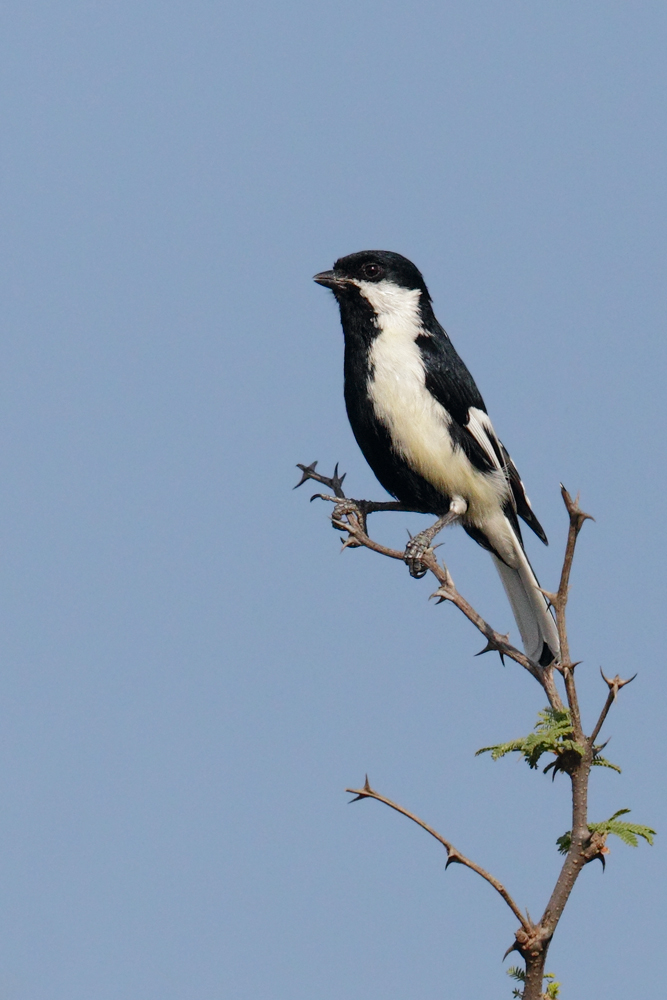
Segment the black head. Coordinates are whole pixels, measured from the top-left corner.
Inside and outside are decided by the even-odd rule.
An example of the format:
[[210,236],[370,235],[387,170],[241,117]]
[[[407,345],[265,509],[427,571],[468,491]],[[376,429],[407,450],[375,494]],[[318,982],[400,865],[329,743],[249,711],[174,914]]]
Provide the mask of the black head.
[[386,281],[410,290],[420,289],[422,301],[430,302],[430,297],[422,275],[415,265],[402,255],[388,251],[362,251],[340,258],[335,262],[333,270],[320,273],[313,277],[316,282],[331,289],[338,298],[345,295],[346,291],[358,291],[360,282],[378,283]]

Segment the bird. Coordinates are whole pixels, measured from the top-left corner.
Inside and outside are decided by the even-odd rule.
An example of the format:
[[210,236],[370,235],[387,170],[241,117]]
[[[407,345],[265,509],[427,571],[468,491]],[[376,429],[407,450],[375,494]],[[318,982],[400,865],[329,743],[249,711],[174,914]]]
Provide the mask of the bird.
[[413,576],[421,576],[427,571],[419,561],[437,533],[448,524],[459,523],[478,544],[491,553],[510,604],[528,658],[543,668],[558,660],[560,653],[555,620],[526,554],[519,523],[520,517],[546,545],[547,536],[533,511],[518,470],[495,431],[476,383],[433,311],[432,300],[422,274],[412,262],[396,252],[372,250],[354,253],[337,259],[332,270],[315,274],[314,281],[332,291],[339,306],[344,339],[344,396],[348,418],[357,443],[380,484],[407,509],[436,516],[438,521],[407,543],[406,560]]

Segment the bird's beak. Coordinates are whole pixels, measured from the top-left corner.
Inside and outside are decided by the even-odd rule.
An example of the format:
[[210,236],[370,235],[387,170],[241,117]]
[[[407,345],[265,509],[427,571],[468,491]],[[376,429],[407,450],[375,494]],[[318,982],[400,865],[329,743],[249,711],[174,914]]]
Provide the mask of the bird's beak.
[[338,277],[333,270],[317,273],[313,278],[316,283],[334,290],[342,287],[346,284],[345,279]]

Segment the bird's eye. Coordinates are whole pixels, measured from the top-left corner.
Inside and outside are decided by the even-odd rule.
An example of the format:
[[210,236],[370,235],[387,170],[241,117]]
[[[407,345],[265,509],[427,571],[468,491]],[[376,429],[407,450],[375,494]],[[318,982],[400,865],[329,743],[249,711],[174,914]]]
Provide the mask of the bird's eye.
[[380,266],[376,263],[365,263],[362,268],[362,273],[365,278],[370,279],[376,279],[381,276],[382,270]]

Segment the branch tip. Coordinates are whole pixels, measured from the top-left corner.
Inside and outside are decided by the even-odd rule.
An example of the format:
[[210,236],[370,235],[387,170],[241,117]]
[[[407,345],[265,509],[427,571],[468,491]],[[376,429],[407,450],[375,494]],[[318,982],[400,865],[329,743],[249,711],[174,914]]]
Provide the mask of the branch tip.
[[311,478],[310,473],[313,473],[318,463],[317,460],[307,466],[297,462],[297,466],[302,472],[302,476],[299,482],[292,488],[294,489],[298,488]]
[[623,687],[632,682],[638,675],[636,672],[630,679],[622,680],[618,674],[612,679],[606,677],[601,667],[600,668],[600,672],[602,677],[606,683],[615,700],[619,690]]
[[560,485],[562,498],[571,521],[576,526],[576,530],[579,531],[583,525],[584,521],[589,519],[593,521],[596,518],[580,509],[579,502],[579,493],[573,500],[570,494],[562,483]]

